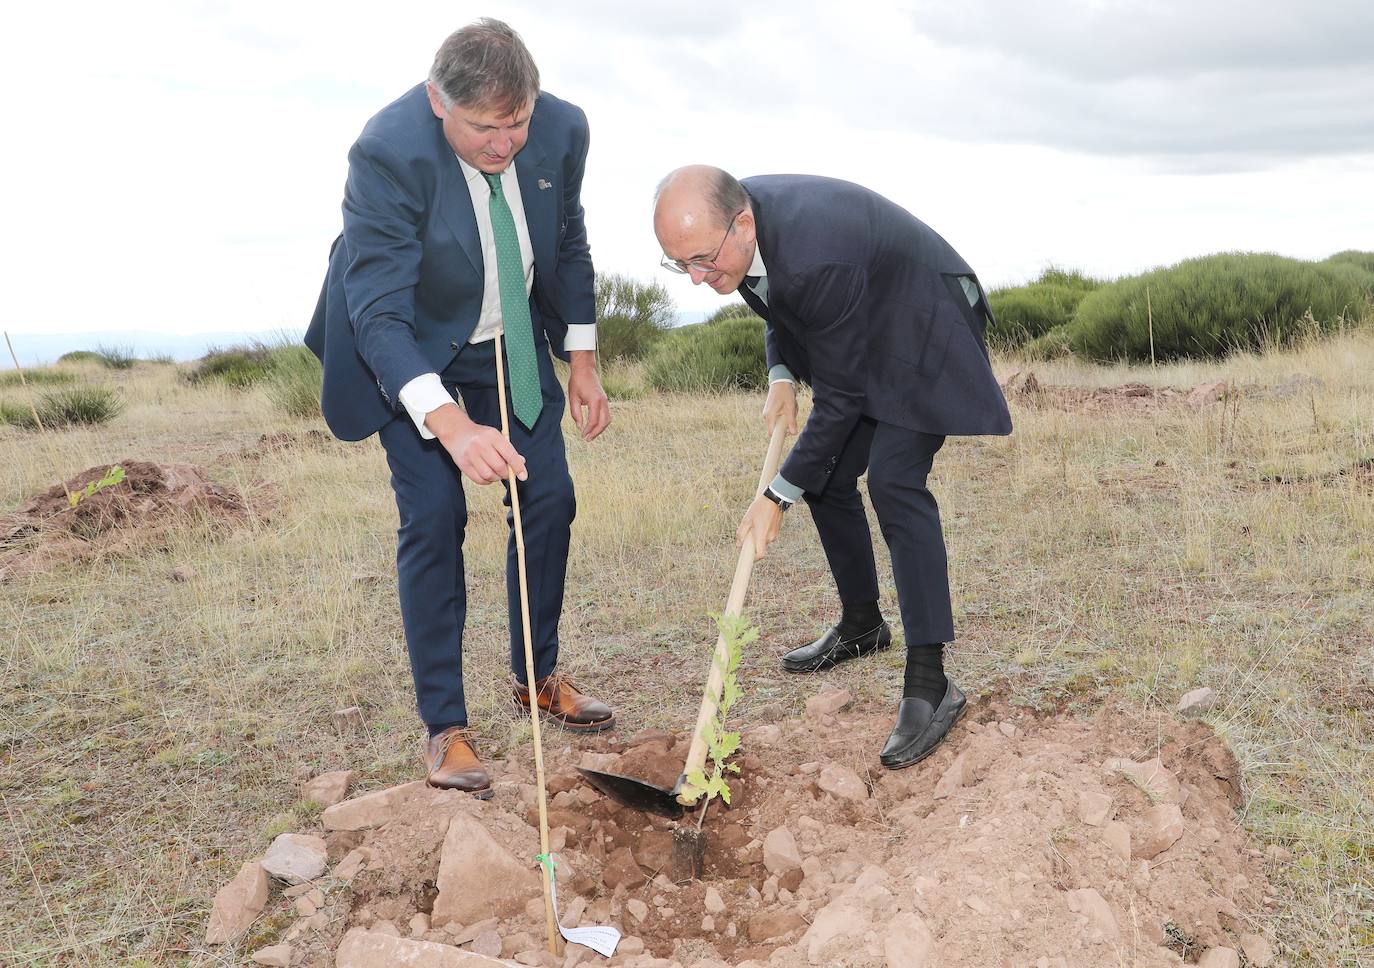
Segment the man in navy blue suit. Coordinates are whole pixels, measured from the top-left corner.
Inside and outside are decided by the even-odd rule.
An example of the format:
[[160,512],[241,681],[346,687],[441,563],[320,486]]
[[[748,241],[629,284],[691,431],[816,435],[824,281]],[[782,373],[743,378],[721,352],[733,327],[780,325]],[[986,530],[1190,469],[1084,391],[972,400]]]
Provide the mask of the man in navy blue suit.
[[992,315],[972,268],[938,234],[896,204],[858,185],[833,179],[796,175],[769,175],[737,180],[719,168],[692,166],[671,172],[660,185],[655,206],[655,229],[667,267],[725,294],[736,292],[763,318],[770,387],[763,417],[770,432],[779,419],[796,433],[796,379],[813,387],[813,411],[776,479],[748,510],[738,530],[739,542],[752,541],[758,559],[778,533],[785,510],[802,497],[809,506],[842,602],[841,620],[816,640],[785,653],[781,665],[790,672],[815,672],[889,646],[892,634],[880,611],[870,530],[856,481],[867,470],[869,495],[891,555],[907,649],[904,689],[892,733],[879,757],[885,767],[907,767],[930,755],[965,708],[965,696],[943,670],[943,648],[954,636],[946,554],[936,500],[925,485],[933,460],[948,435],[1009,434],[1012,426],[1005,400],[990,368],[983,332]]
[[[615,724],[611,709],[581,692],[556,668],[565,572],[575,500],[560,427],[564,398],[549,351],[570,362],[566,404],[584,439],[595,439],[610,422],[608,403],[595,368],[594,277],[579,194],[590,136],[583,111],[539,89],[539,73],[520,37],[504,23],[485,18],[452,34],[439,49],[427,80],[373,116],[350,151],[341,232],[330,253],[328,274],[305,341],[324,363],[322,407],[328,425],[339,438],[358,441],[378,432],[388,460],[400,519],[397,560],[400,605],[420,715],[430,734],[423,754],[429,784],[489,797],[492,786],[473,745],[463,689],[461,653],[466,607],[462,545],[467,516],[462,477],[487,485],[514,471],[519,482],[536,672],[535,701],[542,714],[570,730],[597,731]],[[511,539],[507,565],[513,700],[527,712],[532,704],[525,670],[515,543]],[[510,441],[501,435],[495,345],[501,339],[508,365]]]

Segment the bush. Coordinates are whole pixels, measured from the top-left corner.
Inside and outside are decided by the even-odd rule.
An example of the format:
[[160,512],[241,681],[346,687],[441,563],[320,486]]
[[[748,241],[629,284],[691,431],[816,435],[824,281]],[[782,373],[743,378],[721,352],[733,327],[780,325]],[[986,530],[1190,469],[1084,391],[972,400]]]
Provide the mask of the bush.
[[598,350],[601,361],[642,359],[650,348],[674,323],[676,316],[675,305],[666,288],[659,282],[645,283],[619,274],[597,275],[595,287]]
[[709,324],[716,323],[723,320],[754,317],[756,312],[745,303],[740,301],[730,303],[717,310],[703,321]]
[[688,326],[674,330],[657,344],[647,359],[646,382],[654,389],[673,392],[726,392],[736,390],[757,390],[767,386],[767,368],[763,337],[764,323],[758,316],[750,316]]
[[1072,355],[1072,348],[1067,324],[1050,329],[1034,339],[1028,341],[1020,347],[1020,353],[1028,359],[1048,361]]
[[987,295],[997,324],[988,330],[987,339],[993,346],[1003,348],[1017,347],[1071,321],[1078,306],[1087,294],[1104,284],[1075,270],[1064,270],[1051,267],[1044,270],[1039,278],[1025,285],[994,290]]
[[1340,265],[1344,264],[1353,265],[1362,270],[1374,278],[1374,252],[1355,250],[1345,250],[1328,257],[1324,262],[1328,264]]
[[103,364],[103,360],[100,354],[94,351],[88,350],[79,350],[77,351],[71,351],[60,356],[57,361],[58,363],[91,364]]
[[137,361],[133,347],[129,346],[112,346],[98,345],[95,354],[100,363],[111,369],[122,370],[131,369]]
[[188,383],[197,384],[209,381],[221,382],[229,386],[242,389],[256,384],[267,376],[273,349],[265,344],[256,341],[249,345],[221,349],[211,348],[184,377]]
[[1170,267],[1124,279],[1090,293],[1082,300],[1068,332],[1074,352],[1099,360],[1149,360],[1151,355],[1150,316],[1152,312],[1154,355],[1161,360],[1196,357],[1217,358],[1236,350],[1287,344],[1299,336],[1340,327],[1367,305],[1370,288],[1365,275],[1353,265],[1307,262],[1265,253],[1227,253],[1186,260]]
[[50,369],[32,369],[21,372],[16,370],[0,373],[0,387],[6,387],[69,384],[75,382],[77,378],[75,374],[66,371]]
[[[43,394],[35,404],[44,428],[51,429],[80,425],[93,425],[104,424],[120,414],[124,410],[125,401],[116,391],[101,387],[77,387]],[[0,422],[28,429],[37,429],[30,406],[0,402]]]
[[322,367],[320,362],[307,347],[298,344],[278,346],[270,355],[264,385],[268,397],[278,409],[293,417],[304,418],[321,416],[320,401],[322,382]]

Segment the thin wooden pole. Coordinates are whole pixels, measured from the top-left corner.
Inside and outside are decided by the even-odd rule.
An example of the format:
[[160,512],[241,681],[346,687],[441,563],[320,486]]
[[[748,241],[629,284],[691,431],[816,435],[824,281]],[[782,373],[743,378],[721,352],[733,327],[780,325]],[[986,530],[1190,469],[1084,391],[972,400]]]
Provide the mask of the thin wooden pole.
[[[547,866],[541,861],[540,871],[546,915],[546,926],[549,951],[558,956],[558,932],[553,906],[550,878],[554,876],[554,867],[550,855],[546,786],[542,752],[542,742],[535,672],[527,582],[526,559],[520,504],[515,471],[508,465],[507,478],[516,543],[524,652],[529,697],[536,778],[541,856],[548,858]],[[494,340],[502,435],[509,441],[510,433],[507,405],[502,335]]]
[[[7,331],[4,331],[4,337],[10,354],[19,375],[21,386],[27,390],[28,385]],[[42,422],[32,398],[30,398],[29,403],[31,412],[40,433],[46,438],[46,428]],[[67,488],[64,480],[62,485],[70,506],[75,506],[71,493]]]

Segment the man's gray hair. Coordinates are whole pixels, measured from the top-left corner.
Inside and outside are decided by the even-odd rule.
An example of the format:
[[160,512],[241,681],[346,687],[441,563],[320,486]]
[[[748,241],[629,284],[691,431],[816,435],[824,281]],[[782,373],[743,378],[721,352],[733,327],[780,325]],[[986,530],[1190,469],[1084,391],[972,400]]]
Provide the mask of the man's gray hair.
[[[710,211],[722,227],[728,226],[736,215],[750,206],[748,194],[742,184],[728,172],[720,168],[708,167],[704,175],[702,196],[707,203]],[[679,168],[665,176],[658,184],[654,193],[655,206],[665,188],[685,170]]]
[[451,34],[439,48],[428,77],[445,109],[455,107],[490,109],[504,114],[511,113],[534,101],[539,91],[539,73],[532,57],[518,34],[504,22],[490,18],[483,18]]

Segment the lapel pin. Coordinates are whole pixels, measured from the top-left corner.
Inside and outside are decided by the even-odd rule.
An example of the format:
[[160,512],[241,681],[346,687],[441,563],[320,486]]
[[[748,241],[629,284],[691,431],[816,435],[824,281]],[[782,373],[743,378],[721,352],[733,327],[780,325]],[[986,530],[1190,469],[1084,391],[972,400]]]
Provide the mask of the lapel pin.
[[552,183],[541,177],[537,182],[538,188],[541,190],[546,190],[552,188]]

